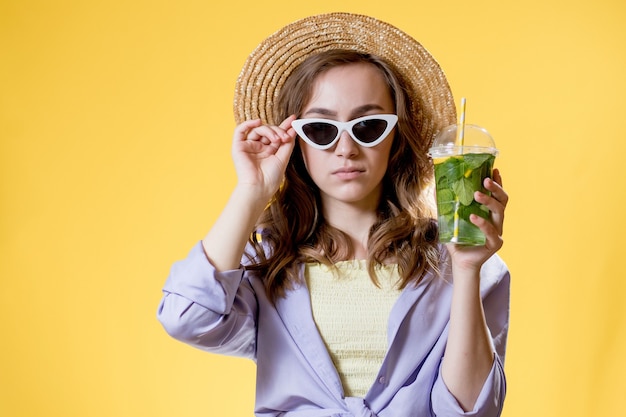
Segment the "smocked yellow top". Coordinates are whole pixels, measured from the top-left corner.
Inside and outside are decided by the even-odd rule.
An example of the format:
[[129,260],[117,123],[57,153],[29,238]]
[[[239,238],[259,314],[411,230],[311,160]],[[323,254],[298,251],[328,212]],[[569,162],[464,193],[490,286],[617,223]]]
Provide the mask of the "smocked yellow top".
[[305,277],[310,292],[313,316],[318,329],[325,343],[342,382],[345,395],[363,397],[373,384],[387,350],[387,323],[392,306],[400,294],[397,284],[399,277],[396,265],[376,267],[380,288],[373,283],[367,271],[367,264],[365,260],[342,261],[337,264],[337,271],[320,264],[306,264]]

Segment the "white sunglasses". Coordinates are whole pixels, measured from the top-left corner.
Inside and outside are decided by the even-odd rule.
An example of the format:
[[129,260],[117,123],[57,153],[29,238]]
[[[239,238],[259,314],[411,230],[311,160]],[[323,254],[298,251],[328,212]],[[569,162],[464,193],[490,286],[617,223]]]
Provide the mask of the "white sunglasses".
[[360,117],[347,122],[343,122],[327,119],[315,118],[294,120],[291,125],[299,136],[309,145],[317,149],[323,150],[331,148],[339,139],[342,132],[346,130],[355,142],[364,147],[372,147],[378,145],[386,138],[397,123],[398,116],[393,114],[378,114]]

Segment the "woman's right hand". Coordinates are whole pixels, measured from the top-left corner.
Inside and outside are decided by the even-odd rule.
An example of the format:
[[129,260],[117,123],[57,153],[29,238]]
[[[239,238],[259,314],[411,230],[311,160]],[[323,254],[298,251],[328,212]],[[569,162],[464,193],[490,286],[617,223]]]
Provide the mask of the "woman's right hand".
[[259,119],[246,121],[240,124],[235,128],[233,140],[232,155],[238,179],[238,186],[252,186],[256,191],[261,192],[269,199],[276,191],[282,182],[285,171],[295,144],[296,134],[290,123],[297,117],[291,115],[278,126],[264,125]]

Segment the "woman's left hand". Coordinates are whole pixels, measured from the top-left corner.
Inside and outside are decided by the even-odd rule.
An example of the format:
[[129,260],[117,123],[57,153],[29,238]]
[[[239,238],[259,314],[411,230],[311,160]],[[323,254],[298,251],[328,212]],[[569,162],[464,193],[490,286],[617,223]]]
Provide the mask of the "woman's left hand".
[[502,179],[499,170],[495,169],[493,171],[492,178],[485,179],[484,184],[485,188],[492,194],[488,195],[477,191],[474,196],[475,200],[489,208],[491,213],[489,220],[473,214],[470,217],[471,222],[478,227],[484,234],[486,238],[486,242],[484,246],[465,246],[452,243],[446,245],[451,257],[453,263],[456,268],[468,270],[479,270],[483,263],[501,248],[503,244],[502,234],[505,208],[509,199],[508,195],[502,187]]

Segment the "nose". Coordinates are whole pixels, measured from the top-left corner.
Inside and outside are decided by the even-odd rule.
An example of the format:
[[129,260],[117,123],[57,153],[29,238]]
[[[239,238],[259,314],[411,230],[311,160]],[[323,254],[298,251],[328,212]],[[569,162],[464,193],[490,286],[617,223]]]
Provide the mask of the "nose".
[[352,158],[359,154],[359,146],[352,138],[346,130],[342,131],[339,139],[335,147],[335,154],[347,158]]

